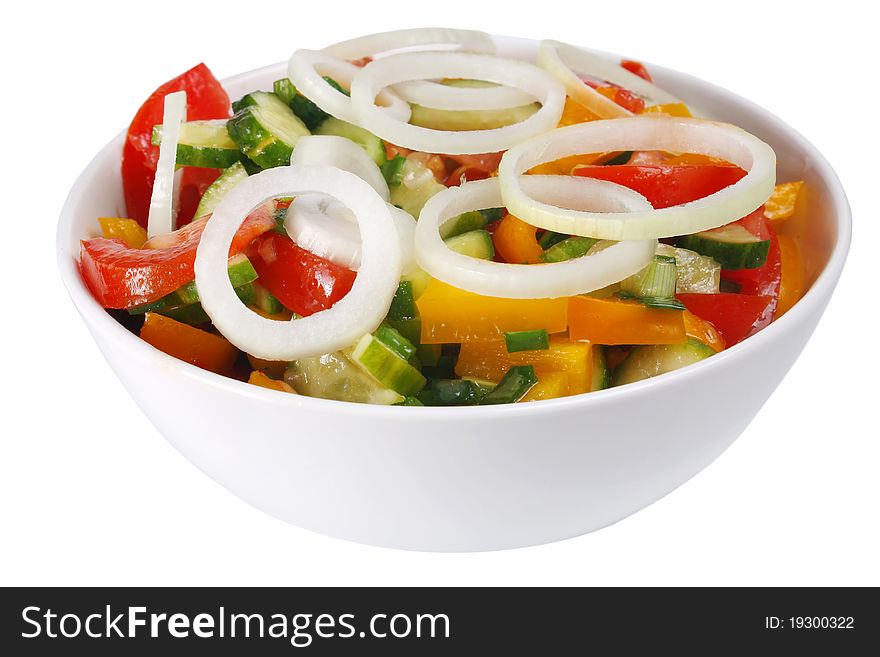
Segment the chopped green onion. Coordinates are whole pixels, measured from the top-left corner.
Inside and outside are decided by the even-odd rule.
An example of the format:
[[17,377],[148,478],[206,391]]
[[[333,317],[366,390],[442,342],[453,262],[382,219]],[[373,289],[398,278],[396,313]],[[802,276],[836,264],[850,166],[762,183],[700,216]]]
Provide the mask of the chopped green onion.
[[560,262],[584,256],[598,240],[586,237],[569,237],[553,245],[541,254],[540,258],[543,262],[550,263]]
[[539,245],[545,250],[566,239],[569,237],[568,235],[547,230],[549,231],[544,231],[538,241]]
[[496,387],[481,400],[479,404],[497,404],[514,403],[523,398],[538,381],[532,365],[514,366],[510,368]]
[[628,163],[632,157],[633,153],[632,151],[624,151],[619,154],[603,163],[605,165],[623,165]]
[[273,82],[273,93],[289,106],[291,102],[298,93],[297,89],[289,78],[283,78]]
[[645,306],[653,308],[684,310],[686,309],[683,303],[673,297],[643,297],[639,299]]
[[423,404],[431,406],[450,406],[473,405],[481,398],[481,389],[472,381],[460,379],[436,379],[431,381],[430,386],[419,395],[419,399]]
[[502,219],[504,212],[504,208],[499,207],[495,208],[484,209],[480,210],[486,219],[487,223],[491,223]]
[[404,406],[425,406],[417,397],[411,396],[406,396],[403,401],[393,405]]
[[380,168],[385,179],[389,186],[402,184],[404,167],[406,161],[406,157],[397,154],[393,159],[386,161]]
[[530,330],[511,332],[505,332],[504,337],[508,353],[536,350],[545,350],[549,349],[549,341],[546,329],[538,329],[536,330]]
[[676,258],[662,255],[655,255],[653,261],[639,272],[621,281],[621,291],[629,293],[636,297],[641,298],[645,297],[670,298],[674,296],[676,287]]

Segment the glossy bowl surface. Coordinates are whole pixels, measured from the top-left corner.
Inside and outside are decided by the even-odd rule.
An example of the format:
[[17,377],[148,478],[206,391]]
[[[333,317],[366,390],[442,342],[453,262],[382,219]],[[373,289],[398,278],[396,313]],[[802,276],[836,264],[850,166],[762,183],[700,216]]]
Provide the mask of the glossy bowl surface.
[[[808,292],[786,315],[748,340],[702,362],[655,379],[586,395],[514,406],[455,408],[386,407],[351,404],[277,393],[209,373],[161,353],[120,326],[91,297],[76,268],[80,240],[97,234],[97,216],[124,215],[119,166],[123,134],[101,150],[76,181],[61,214],[57,235],[58,263],[69,294],[111,367],[158,430],[197,467],[254,506],[297,526],[353,541],[414,550],[467,551],[501,549],[549,542],[587,533],[624,518],[672,491],[717,458],[742,432],[790,368],[816,326],[840,276],[850,242],[851,218],[846,196],[834,171],[814,147],[785,123],[753,103],[693,77],[649,64],[657,83],[696,106],[701,114],[735,123],[772,144],[778,155],[780,180],[805,179],[808,198],[787,230],[799,239],[807,255]],[[285,65],[278,64],[233,77],[224,83],[232,99],[256,88],[271,89],[271,82],[285,74]],[[500,53],[533,59],[537,42],[498,37]]]

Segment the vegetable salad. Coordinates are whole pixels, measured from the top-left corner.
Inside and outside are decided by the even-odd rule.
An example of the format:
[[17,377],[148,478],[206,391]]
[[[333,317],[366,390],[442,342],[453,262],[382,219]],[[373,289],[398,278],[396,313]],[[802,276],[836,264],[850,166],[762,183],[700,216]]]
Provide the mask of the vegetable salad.
[[742,341],[789,310],[805,290],[800,246],[785,228],[803,194],[801,181],[776,182],[774,153],[766,143],[735,126],[693,116],[688,104],[655,84],[642,63],[616,62],[554,40],[541,42],[536,64],[500,56],[488,34],[432,28],[376,34],[292,55],[286,77],[233,101],[203,63],[160,86],[137,112],[126,135],[121,164],[127,217],[98,217],[101,236],[81,241],[80,272],[97,302],[154,348],[207,370],[283,393],[362,403],[431,406],[483,405],[547,400],[635,382],[698,362]]

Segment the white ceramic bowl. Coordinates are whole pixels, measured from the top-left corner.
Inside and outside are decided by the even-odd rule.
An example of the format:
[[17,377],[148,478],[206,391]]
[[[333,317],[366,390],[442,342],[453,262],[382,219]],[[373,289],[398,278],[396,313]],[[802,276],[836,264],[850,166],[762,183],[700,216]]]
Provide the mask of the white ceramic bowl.
[[[91,297],[75,267],[80,239],[97,234],[96,218],[124,213],[120,179],[121,134],[100,151],[75,183],[61,215],[57,235],[59,265],[69,293],[109,364],[158,430],[196,466],[249,503],[285,521],[320,533],[366,543],[415,550],[464,551],[501,549],[543,543],[587,533],[624,518],[670,492],[717,458],[741,433],[790,368],[816,326],[838,280],[850,242],[851,218],[847,200],[835,173],[814,147],[787,125],[753,103],[687,75],[649,65],[658,83],[711,116],[740,125],[770,143],[777,150],[780,180],[805,179],[809,192],[809,210],[798,220],[804,223],[803,242],[810,255],[809,290],[790,312],[753,337],[709,359],[655,379],[586,395],[523,405],[457,408],[424,408],[357,405],[277,393],[209,373],[161,353],[117,324]],[[233,98],[255,88],[267,88],[287,70],[281,64],[233,77],[224,84]],[[501,53],[532,58],[536,42],[499,38]]]

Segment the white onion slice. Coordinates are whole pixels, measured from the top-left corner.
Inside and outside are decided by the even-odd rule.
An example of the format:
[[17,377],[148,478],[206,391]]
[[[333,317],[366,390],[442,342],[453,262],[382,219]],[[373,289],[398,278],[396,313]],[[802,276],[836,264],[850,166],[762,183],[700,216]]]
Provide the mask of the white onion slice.
[[[229,341],[253,356],[271,360],[288,360],[321,355],[350,346],[365,333],[375,330],[386,315],[400,278],[400,250],[396,231],[387,206],[368,184],[350,173],[335,168],[297,165],[268,169],[245,179],[223,197],[207,223],[196,253],[195,278],[202,305],[216,327]],[[247,308],[238,298],[229,280],[227,269],[228,252],[235,232],[251,209],[271,198],[312,193],[330,194],[351,209],[357,218],[362,240],[362,262],[360,271],[349,293],[329,309],[304,318],[286,322],[267,319]]]
[[[358,271],[361,263],[361,240],[355,216],[346,206],[328,195],[314,193],[297,196],[285,215],[284,226],[291,239],[304,249],[343,267]],[[392,205],[388,204],[398,235],[402,257],[401,270],[404,275],[415,270],[414,237],[416,223],[412,216]]]
[[535,97],[519,89],[509,86],[497,85],[482,87],[457,87],[426,80],[415,80],[397,84],[394,88],[396,93],[407,102],[439,110],[460,111],[502,110],[527,105],[536,101]]
[[[415,52],[393,55],[371,62],[352,81],[351,99],[359,118],[358,123],[378,136],[400,146],[426,152],[452,154],[480,154],[505,150],[527,138],[549,131],[557,125],[562,113],[566,94],[559,83],[542,70],[528,63],[489,55],[445,52]],[[378,91],[401,82],[423,79],[435,79],[453,77],[477,79],[518,88],[539,100],[543,106],[537,112],[519,123],[495,129],[466,131],[433,130],[403,123],[373,103]]]
[[175,189],[175,169],[181,124],[186,121],[187,109],[187,96],[184,90],[165,95],[163,113],[162,138],[149,208],[147,231],[150,238],[172,232],[175,228],[177,207]]
[[[773,191],[776,177],[776,159],[773,149],[755,136],[733,125],[696,119],[655,116],[591,122],[565,127],[518,145],[504,154],[499,169],[504,205],[516,216],[537,227],[564,233],[614,240],[657,238],[688,234],[717,227],[746,216],[762,205]],[[520,174],[537,165],[571,155],[621,150],[658,150],[702,154],[726,160],[744,169],[748,174],[733,185],[696,201],[662,209],[647,209],[635,212],[591,212],[562,208],[530,197],[521,184],[527,177]]]
[[[297,50],[291,57],[288,66],[288,75],[298,91],[327,113],[341,120],[358,124],[358,117],[353,108],[351,99],[327,83],[323,76],[329,76],[344,87],[350,87],[355,76],[361,71],[359,67],[321,51]],[[410,118],[410,106],[391,90],[377,90],[370,102],[377,100],[383,105],[383,111],[403,122]]]
[[652,104],[681,103],[679,99],[652,83],[631,72],[614,62],[599,55],[558,41],[545,40],[540,43],[537,60],[538,65],[556,77],[565,87],[568,94],[574,100],[602,118],[612,118],[632,116],[630,112],[585,83],[578,74],[588,75],[625,88],[639,95]]
[[[473,258],[451,251],[442,240],[439,230],[444,222],[464,212],[502,206],[499,179],[491,178],[447,189],[431,198],[422,211],[416,229],[416,252],[419,265],[432,276],[458,288],[483,295],[507,298],[554,298],[590,292],[619,281],[639,271],[652,260],[656,246],[656,240],[637,240],[620,242],[598,253],[558,263],[527,265],[498,263]],[[613,211],[626,210],[635,211],[651,209],[645,198],[631,190],[605,181],[567,176],[528,176],[523,179],[523,187],[537,197],[576,207]]]
[[387,202],[390,198],[389,189],[385,178],[373,159],[359,146],[349,139],[343,137],[327,135],[313,135],[300,138],[297,142],[290,160],[290,164],[334,166],[354,174],[366,182]]
[[337,43],[324,48],[324,52],[343,60],[357,60],[400,49],[424,46],[453,46],[459,49],[474,52],[495,53],[495,44],[490,35],[484,32],[443,28],[414,28],[372,34]]

